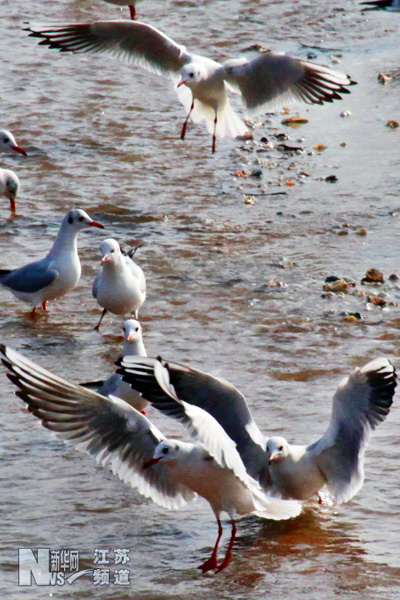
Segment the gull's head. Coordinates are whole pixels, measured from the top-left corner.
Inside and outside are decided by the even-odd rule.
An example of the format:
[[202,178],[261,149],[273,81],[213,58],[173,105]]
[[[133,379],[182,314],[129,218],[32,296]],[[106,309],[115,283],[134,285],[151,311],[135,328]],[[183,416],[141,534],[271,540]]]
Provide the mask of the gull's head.
[[102,255],[102,263],[116,264],[121,256],[120,246],[116,240],[110,238],[105,240],[101,243],[100,248]]
[[186,85],[190,88],[203,81],[207,79],[209,75],[205,66],[201,64],[193,63],[189,63],[182,68],[180,73],[181,79],[177,86]]
[[125,321],[123,328],[124,334],[124,341],[132,343],[137,342],[142,339],[142,330],[141,325],[138,320],[133,319],[129,319]]
[[18,194],[20,186],[19,180],[17,176],[14,172],[5,169],[0,172],[0,177],[2,180],[3,186],[2,190],[4,195],[10,200],[10,206],[12,214],[15,214],[16,208],[16,198]]
[[172,462],[176,461],[179,457],[180,451],[180,445],[178,441],[174,440],[164,440],[157,445],[154,452],[153,458],[148,461],[144,464],[143,469],[146,469],[160,462]]
[[93,220],[84,210],[80,209],[71,209],[65,216],[63,222],[65,225],[65,227],[71,228],[76,231],[84,229],[88,227],[93,227],[104,228],[103,225]]
[[289,452],[289,445],[286,439],[279,436],[275,436],[270,438],[267,442],[266,450],[268,458],[270,464],[274,462],[279,462],[287,457]]
[[14,151],[21,154],[27,155],[26,151],[22,148],[18,146],[14,137],[8,130],[0,130],[0,149],[6,151]]

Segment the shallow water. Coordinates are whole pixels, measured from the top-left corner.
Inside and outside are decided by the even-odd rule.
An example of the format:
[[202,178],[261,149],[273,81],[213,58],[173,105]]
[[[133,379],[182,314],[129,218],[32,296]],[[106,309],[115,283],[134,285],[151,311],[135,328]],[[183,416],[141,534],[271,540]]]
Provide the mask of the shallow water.
[[[46,253],[67,209],[81,206],[107,228],[80,234],[79,243],[83,272],[79,287],[32,322],[26,307],[5,290],[0,290],[1,340],[58,373],[80,382],[110,373],[121,348],[123,319],[107,314],[100,334],[92,330],[100,312],[89,290],[99,266],[99,245],[104,235],[128,244],[139,238],[146,242],[136,256],[148,279],[148,298],[140,313],[148,352],[190,364],[230,380],[245,394],[258,424],[265,434],[281,432],[292,441],[307,443],[319,438],[327,424],[336,385],[352,368],[382,354],[398,365],[399,306],[373,307],[365,302],[368,294],[384,290],[394,304],[400,302],[399,285],[394,281],[377,290],[359,284],[368,268],[380,268],[386,277],[399,271],[399,131],[384,126],[389,119],[399,119],[399,78],[382,87],[377,81],[377,73],[398,71],[400,14],[360,13],[358,3],[272,1],[146,2],[138,4],[139,16],[191,49],[218,59],[235,57],[255,42],[302,57],[313,51],[316,62],[331,65],[334,60],[359,83],[346,98],[329,106],[308,108],[295,102],[290,111],[310,121],[296,130],[280,124],[287,114],[261,115],[254,124],[254,141],[218,140],[216,155],[210,155],[211,138],[202,126],[189,126],[185,143],[178,139],[184,116],[172,86],[162,79],[104,55],[71,56],[41,48],[20,29],[23,21],[62,22],[121,17],[127,12],[99,2],[65,0],[31,3],[1,0],[2,128],[11,129],[29,157],[1,155],[1,166],[15,170],[22,182],[17,218],[10,219],[6,200],[2,201],[0,228],[1,267],[19,266]],[[52,596],[82,598],[193,599],[203,595],[212,598],[313,600],[322,597],[398,599],[400,591],[398,433],[398,402],[367,448],[365,485],[351,503],[338,507],[308,503],[299,519],[277,524],[249,517],[240,520],[233,564],[217,577],[202,577],[195,567],[206,559],[216,537],[216,524],[207,503],[201,500],[176,514],[148,502],[78,452],[54,439],[25,412],[4,374],[0,377],[1,413],[1,501],[0,537],[2,568],[0,588],[9,600]],[[17,548],[78,549],[81,569],[93,567],[94,549],[130,548],[130,586],[97,585],[87,577],[60,588],[18,587]],[[330,275],[352,278],[365,293],[323,298],[323,282]],[[267,136],[275,145],[275,134],[287,133],[287,144],[305,149],[298,155],[264,147],[260,139]],[[150,413],[167,435],[184,432]],[[362,321],[345,321],[343,313],[361,312]],[[262,170],[262,178],[235,174]],[[327,146],[321,153],[312,149],[318,143]],[[324,179],[336,174],[336,184]]]

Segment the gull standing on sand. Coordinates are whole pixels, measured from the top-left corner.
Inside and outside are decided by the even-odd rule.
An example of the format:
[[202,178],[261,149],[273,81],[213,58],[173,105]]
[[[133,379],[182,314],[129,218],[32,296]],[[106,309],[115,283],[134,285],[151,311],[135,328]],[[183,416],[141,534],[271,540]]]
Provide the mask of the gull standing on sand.
[[[43,425],[59,437],[92,455],[102,467],[109,464],[113,472],[125,483],[137,488],[139,492],[165,508],[178,509],[200,495],[210,503],[218,524],[217,541],[209,559],[199,566],[203,573],[212,570],[222,571],[230,562],[232,548],[236,533],[235,515],[254,514],[266,519],[280,520],[297,516],[302,511],[300,502],[267,497],[261,490],[259,485],[248,474],[233,442],[214,418],[198,407],[182,402],[170,392],[168,403],[175,417],[186,424],[198,441],[194,444],[166,438],[146,417],[122,400],[113,397],[107,398],[59,377],[40,367],[10,348],[1,345],[0,350],[4,356],[3,363],[9,370],[8,377],[19,389],[17,395],[28,404],[30,412],[40,419]],[[227,512],[232,522],[232,532],[225,559],[218,565],[217,551],[222,532],[221,512]]]
[[104,228],[101,224],[93,220],[84,210],[78,209],[69,210],[63,219],[59,231],[51,249],[44,259],[30,263],[17,269],[0,269],[0,284],[11,291],[19,299],[30,304],[34,307],[30,315],[34,316],[37,306],[42,305],[43,310],[47,310],[47,302],[63,296],[74,288],[80,279],[81,267],[77,249],[77,238],[79,231],[91,227]]
[[[108,397],[112,396],[120,398],[132,406],[137,410],[145,414],[144,410],[149,403],[142,397],[140,393],[135,390],[127,383],[123,380],[121,375],[114,373],[105,381],[101,381],[82,383],[81,385],[90,389],[94,389],[98,393],[104,396]],[[147,353],[143,341],[141,324],[136,319],[129,319],[125,321],[123,329],[124,335],[123,357],[130,356],[137,356],[146,357]]]
[[108,311],[118,315],[125,315],[132,312],[137,320],[139,309],[145,301],[146,295],[146,283],[144,274],[141,268],[131,259],[129,255],[123,254],[117,241],[113,239],[106,239],[100,244],[100,249],[103,256],[102,261],[102,269],[95,279],[92,288],[92,295],[103,309],[101,316],[95,328],[98,331],[103,318]]
[[303,60],[272,52],[264,52],[250,62],[243,58],[230,60],[220,64],[206,57],[189,53],[186,48],[151,26],[137,21],[100,21],[89,24],[31,25],[26,30],[34,37],[41,38],[40,44],[66,52],[82,53],[87,52],[110,52],[158,74],[166,75],[174,80],[179,99],[187,110],[187,116],[181,131],[181,139],[184,139],[189,117],[196,123],[205,120],[208,131],[213,135],[211,152],[215,152],[216,138],[226,136],[236,137],[246,133],[246,126],[231,107],[227,91],[240,93],[247,115],[254,115],[271,109],[271,103],[276,100],[281,103],[291,97],[309,104],[321,104],[341,98],[341,94],[349,93],[347,87],[355,83],[344,73]]
[[118,362],[122,368],[118,371],[129,384],[160,410],[168,413],[171,392],[183,401],[199,406],[213,415],[236,445],[248,473],[258,481],[265,490],[281,494],[284,498],[306,499],[316,494],[326,485],[338,503],[348,501],[362,488],[364,477],[364,453],[371,431],[389,414],[396,386],[396,371],[387,358],[378,358],[354,370],[352,374],[341,382],[334,397],[331,418],[326,432],[317,443],[306,446],[289,446],[283,438],[266,439],[258,428],[251,415],[243,395],[227,381],[216,378],[187,366],[152,358],[127,357]]
[[6,169],[0,169],[0,196],[4,196],[8,198],[10,202],[10,209],[12,214],[15,215],[16,211],[16,198],[19,192],[20,186],[19,178],[17,176],[13,171]]
[[22,154],[26,156],[27,155],[26,151],[17,144],[15,139],[11,132],[7,130],[0,130],[0,150],[6,152],[16,152]]

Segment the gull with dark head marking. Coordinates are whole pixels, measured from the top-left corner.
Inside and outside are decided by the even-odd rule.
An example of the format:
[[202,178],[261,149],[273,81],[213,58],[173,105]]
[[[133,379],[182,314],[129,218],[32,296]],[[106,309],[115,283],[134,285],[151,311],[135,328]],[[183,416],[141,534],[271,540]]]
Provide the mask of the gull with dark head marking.
[[396,371],[387,358],[378,358],[357,369],[341,382],[334,396],[331,418],[326,433],[316,442],[306,446],[291,446],[282,437],[265,438],[258,428],[253,419],[242,394],[228,382],[183,365],[152,358],[126,357],[119,362],[121,376],[159,410],[169,413],[172,409],[170,399],[171,394],[186,402],[194,404],[209,412],[217,420],[237,446],[238,451],[249,474],[261,483],[263,488],[279,494],[283,497],[304,500],[318,493],[325,485],[338,502],[347,502],[361,489],[364,479],[364,453],[371,432],[389,414],[396,386]]
[[63,296],[74,288],[80,279],[81,267],[77,249],[77,238],[79,231],[91,227],[104,228],[101,224],[95,221],[84,211],[80,209],[72,209],[66,214],[61,224],[59,231],[51,249],[45,258],[16,269],[0,269],[0,284],[11,291],[15,297],[34,306],[30,315],[34,316],[37,306],[42,305],[43,310],[47,310],[47,302]]
[[13,135],[10,131],[6,130],[0,130],[0,150],[6,152],[16,152],[25,155],[27,155],[26,151],[17,144],[15,139]]
[[[235,444],[212,416],[200,408],[181,401],[171,392],[169,396],[170,412],[187,426],[197,439],[196,444],[166,438],[146,417],[122,400],[114,397],[107,398],[59,377],[37,365],[9,347],[0,346],[4,364],[9,371],[8,378],[20,389],[17,393],[43,425],[59,437],[92,455],[101,466],[109,465],[115,475],[161,506],[171,509],[180,508],[200,495],[210,503],[218,524],[218,537],[210,558],[199,566],[203,573],[212,570],[222,571],[230,563],[232,548],[236,533],[235,515],[254,514],[266,519],[280,520],[297,516],[301,510],[300,502],[268,497],[247,473]],[[217,550],[222,533],[221,512],[227,512],[232,522],[232,533],[225,559],[218,565]]]
[[144,274],[141,268],[131,259],[131,253],[123,254],[117,241],[113,239],[105,239],[100,246],[101,252],[103,256],[102,261],[102,269],[95,279],[92,288],[92,295],[103,309],[100,319],[95,327],[98,330],[104,316],[108,311],[118,315],[125,315],[132,312],[137,320],[139,309],[145,301],[146,295],[146,282]]
[[[137,410],[145,414],[144,410],[148,403],[139,392],[135,390],[127,383],[123,380],[121,375],[114,373],[105,381],[100,381],[81,383],[82,386],[93,389],[100,394],[107,397],[114,396],[123,400],[132,406]],[[130,356],[137,356],[146,357],[147,353],[143,341],[141,324],[136,319],[129,319],[125,321],[123,328],[124,334],[123,357]]]
[[10,202],[10,209],[13,216],[16,212],[16,198],[18,194],[20,188],[20,184],[19,179],[16,174],[12,171],[7,169],[0,169],[0,196],[4,196],[8,198]]
[[184,140],[189,116],[195,123],[205,120],[208,131],[212,134],[212,152],[216,151],[216,137],[230,136],[235,137],[245,134],[246,127],[230,105],[227,91],[240,93],[247,114],[252,115],[270,110],[272,103],[287,101],[290,97],[308,104],[322,104],[341,99],[341,95],[349,92],[348,87],[355,83],[345,73],[282,54],[266,52],[251,61],[242,58],[227,61],[221,64],[209,58],[190,53],[184,47],[151,26],[137,21],[100,21],[88,24],[32,25],[26,29],[34,37],[41,39],[40,44],[66,52],[82,53],[91,52],[107,52],[129,60],[151,71],[168,76],[176,82],[179,99],[188,111],[180,136]]

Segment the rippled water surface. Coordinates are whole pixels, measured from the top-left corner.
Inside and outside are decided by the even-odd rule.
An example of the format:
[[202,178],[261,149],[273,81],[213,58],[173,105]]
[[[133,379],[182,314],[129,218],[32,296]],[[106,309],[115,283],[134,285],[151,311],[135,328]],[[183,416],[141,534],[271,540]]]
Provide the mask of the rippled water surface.
[[[290,104],[290,114],[306,118],[308,123],[295,130],[282,125],[283,114],[261,115],[251,126],[255,141],[218,140],[216,155],[210,155],[211,140],[204,127],[190,125],[184,143],[178,138],[185,114],[170,82],[105,55],[63,55],[40,46],[21,29],[25,21],[62,22],[121,17],[127,12],[93,0],[35,1],[1,0],[1,128],[10,129],[30,156],[1,155],[1,166],[13,169],[22,179],[17,218],[11,219],[5,198],[0,207],[1,267],[19,266],[46,253],[68,208],[82,207],[107,228],[80,233],[79,244],[83,273],[79,286],[33,322],[26,307],[5,290],[0,290],[0,339],[58,373],[79,382],[111,373],[121,347],[122,318],[107,315],[101,333],[92,331],[100,312],[90,294],[92,281],[99,268],[99,241],[108,236],[128,245],[138,238],[146,242],[136,255],[148,278],[148,298],[140,313],[148,351],[225,377],[242,390],[263,433],[283,432],[292,442],[307,443],[318,439],[326,427],[337,382],[354,367],[382,354],[399,366],[400,289],[388,276],[400,271],[399,215],[399,131],[384,126],[391,119],[400,121],[399,48],[400,14],[361,13],[357,1],[145,1],[137,6],[142,20],[155,26],[192,50],[221,60],[242,55],[254,42],[304,58],[312,51],[316,61],[342,69],[359,82],[343,100],[321,108]],[[350,503],[337,507],[309,502],[298,519],[278,524],[248,517],[240,520],[232,565],[216,577],[202,577],[195,567],[208,556],[216,535],[216,524],[208,504],[202,499],[176,514],[152,505],[83,455],[51,437],[22,407],[2,369],[0,380],[1,507],[0,529],[2,598],[130,598],[149,600],[211,598],[312,600],[322,598],[398,599],[400,591],[399,418],[398,402],[367,448],[365,486]],[[58,588],[18,588],[17,548],[78,549],[82,568],[92,567],[94,549],[130,548],[130,587],[94,586],[88,577]],[[350,278],[357,283],[354,293],[323,298],[323,282],[330,275]],[[379,289],[362,286],[361,279],[370,267],[380,268],[387,282]],[[305,150],[289,153],[278,150],[276,134],[289,135],[285,143]],[[150,413],[165,433],[183,435],[173,422],[163,421]],[[385,291],[384,308],[366,302],[369,295]],[[396,75],[383,87],[376,79],[379,71]],[[359,312],[363,320],[347,320],[345,314]],[[324,180],[335,174],[336,184]]]

